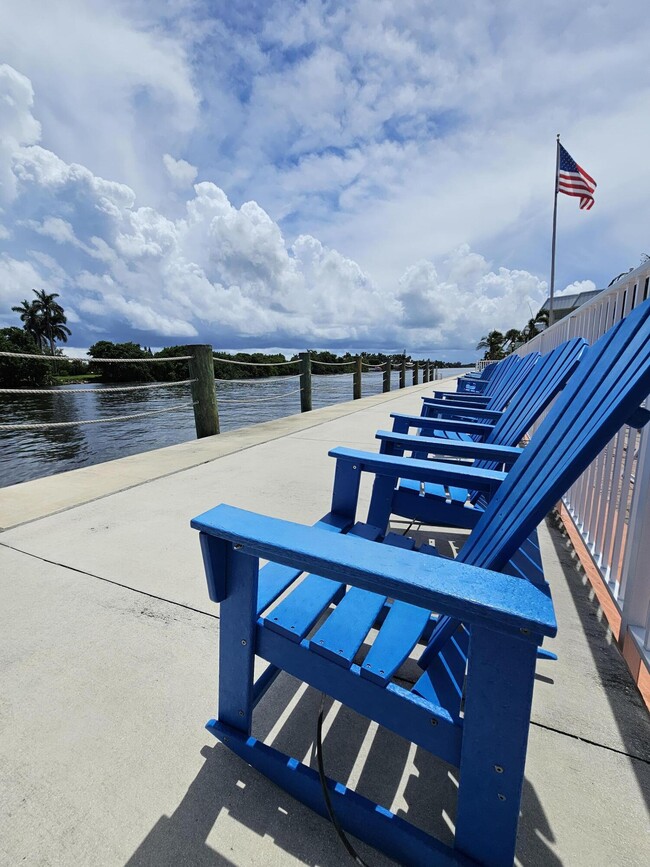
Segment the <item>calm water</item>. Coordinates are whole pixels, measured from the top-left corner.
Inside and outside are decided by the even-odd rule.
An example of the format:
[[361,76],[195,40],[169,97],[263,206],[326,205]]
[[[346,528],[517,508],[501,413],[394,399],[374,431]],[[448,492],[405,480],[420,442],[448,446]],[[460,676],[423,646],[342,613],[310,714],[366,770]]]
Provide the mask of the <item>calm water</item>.
[[[53,389],[51,395],[0,395],[0,422],[4,424],[73,421],[139,413],[183,404],[181,409],[131,421],[26,431],[0,431],[0,487],[194,439],[195,433],[189,386],[173,386],[166,388],[113,394],[97,392],[101,385],[64,386],[66,390],[91,389],[89,393],[60,395],[61,389]],[[299,380],[293,376],[260,380],[223,382],[217,384],[221,428],[223,432],[300,412]],[[314,376],[312,380],[312,401],[314,409],[352,399],[352,374],[329,376]],[[363,373],[362,396],[382,392],[382,372]],[[398,388],[399,373],[393,371],[392,388]],[[410,384],[410,370],[406,380]]]

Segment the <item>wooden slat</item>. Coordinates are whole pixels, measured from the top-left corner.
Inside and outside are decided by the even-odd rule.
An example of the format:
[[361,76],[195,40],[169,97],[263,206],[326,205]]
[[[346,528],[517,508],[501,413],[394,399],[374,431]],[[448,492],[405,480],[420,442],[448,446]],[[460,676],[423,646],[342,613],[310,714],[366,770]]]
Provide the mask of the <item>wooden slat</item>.
[[[386,603],[386,596],[368,592],[352,587],[346,594],[325,622],[310,640],[310,647],[317,653],[345,667],[349,667]],[[414,547],[414,542],[410,538],[391,533],[386,536],[383,544],[410,550]]]

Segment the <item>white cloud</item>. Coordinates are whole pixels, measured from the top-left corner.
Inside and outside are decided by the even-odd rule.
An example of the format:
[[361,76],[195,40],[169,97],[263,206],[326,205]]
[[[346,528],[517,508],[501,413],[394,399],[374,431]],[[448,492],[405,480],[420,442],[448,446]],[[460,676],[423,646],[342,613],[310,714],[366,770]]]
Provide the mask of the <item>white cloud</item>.
[[[255,200],[234,207],[223,190],[210,181],[196,184],[181,213],[171,218],[152,207],[139,207],[131,187],[98,177],[84,166],[68,163],[33,141],[21,146],[15,137],[10,159],[14,199],[11,206],[16,226],[26,233],[25,260],[5,258],[6,279],[4,285],[13,301],[26,288],[48,285],[60,291],[78,332],[111,336],[150,335],[171,340],[210,339],[214,344],[343,345],[366,347],[417,346],[431,350],[449,347],[471,349],[484,331],[521,325],[542,302],[546,284],[526,271],[491,267],[484,257],[462,244],[436,265],[425,259],[406,269],[395,292],[383,287],[355,261],[306,233],[290,243],[279,226]],[[23,114],[31,114],[29,99],[14,108],[14,127],[37,129]],[[19,79],[23,93],[30,93],[29,82]],[[173,173],[182,161],[167,160]],[[20,219],[23,207],[31,216]]]
[[73,228],[69,222],[58,217],[48,216],[40,224],[36,221],[26,221],[26,224],[36,232],[47,237],[51,238],[59,244],[68,243],[75,244],[77,241]]
[[198,169],[183,159],[176,159],[166,152],[163,156],[163,162],[168,174],[175,186],[186,187],[192,184],[195,180],[198,173]]
[[575,281],[567,286],[563,289],[554,293],[554,294],[558,296],[576,294],[584,292],[590,292],[596,290],[596,284],[590,280],[581,280],[579,281]]
[[[3,11],[0,51],[11,66],[0,67],[0,190],[3,250],[62,291],[81,317],[79,327],[117,333],[191,336],[222,343],[290,346],[334,342],[471,347],[486,329],[522,324],[543,300],[549,260],[554,134],[560,128],[569,151],[599,182],[594,210],[585,213],[563,196],[559,203],[557,285],[605,285],[646,251],[647,228],[640,218],[650,174],[644,151],[650,120],[640,109],[650,98],[646,58],[649,26],[641,1],[585,8],[576,1],[525,8],[510,0],[497,11],[493,4],[360,1],[349,8],[316,0],[272,0],[258,7],[214,5],[192,0],[156,4],[70,0],[62,5],[10,0]],[[579,22],[581,44],[572,37]]]
[[159,21],[149,27],[132,4],[106,3],[95,0],[67,0],[60,4],[44,3],[39,0],[7,0],[3,3],[0,33],[0,55],[10,66],[27,74],[38,93],[38,116],[42,124],[44,144],[67,162],[88,165],[95,174],[113,178],[138,188],[139,194],[151,199],[163,191],[168,180],[161,160],[151,160],[151,152],[178,151],[197,124],[199,100],[192,79],[190,63],[178,38],[167,34]]
[[432,262],[424,260],[408,268],[401,279],[398,296],[403,308],[403,321],[414,344],[418,346],[429,345],[461,348],[477,341],[479,337],[493,329],[507,330],[512,327],[521,327],[542,304],[546,296],[546,283],[528,272],[503,268],[494,271],[483,257],[471,251],[467,245],[462,245],[454,251],[441,263],[441,275]]

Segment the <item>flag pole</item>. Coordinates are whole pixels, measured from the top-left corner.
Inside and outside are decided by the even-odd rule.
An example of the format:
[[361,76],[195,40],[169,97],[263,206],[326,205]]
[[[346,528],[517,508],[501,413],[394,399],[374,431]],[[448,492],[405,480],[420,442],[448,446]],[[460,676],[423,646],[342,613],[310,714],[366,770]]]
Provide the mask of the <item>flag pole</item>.
[[554,203],[553,216],[552,239],[551,262],[550,282],[549,305],[549,326],[553,324],[554,318],[554,294],[555,272],[556,236],[557,212],[558,184],[559,159],[560,149],[560,134],[557,134],[556,141],[556,159],[554,189]]

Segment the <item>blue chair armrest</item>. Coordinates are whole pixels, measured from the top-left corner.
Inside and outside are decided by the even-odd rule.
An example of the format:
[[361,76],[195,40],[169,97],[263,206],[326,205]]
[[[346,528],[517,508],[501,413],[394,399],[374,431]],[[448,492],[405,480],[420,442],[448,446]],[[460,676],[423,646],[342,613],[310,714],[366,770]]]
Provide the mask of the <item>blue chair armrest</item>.
[[496,445],[470,441],[460,441],[443,438],[427,437],[403,434],[379,430],[375,436],[384,443],[395,446],[402,451],[413,451],[435,455],[465,458],[475,460],[493,460],[508,465],[512,465],[523,451],[521,448]]
[[461,487],[491,494],[496,491],[506,477],[507,473],[454,463],[447,463],[366,452],[342,447],[331,449],[328,454],[339,462],[346,462],[354,465],[358,472],[369,472],[374,474]]
[[527,639],[540,643],[542,636],[554,636],[557,628],[548,585],[539,586],[508,575],[441,558],[426,557],[419,553],[350,536],[332,534],[323,530],[257,514],[221,504],[191,521],[192,527],[235,546],[235,553],[264,559],[383,595],[458,618],[464,622],[503,632],[514,632]]
[[458,392],[452,392],[434,391],[434,399],[439,400],[448,400],[452,402],[478,406],[485,406],[490,400],[489,396]]
[[456,419],[430,419],[423,416],[411,416],[392,412],[391,416],[394,420],[393,426],[394,432],[405,433],[411,428],[423,429],[432,431],[436,430],[470,434],[477,434],[480,438],[488,435],[495,425],[487,422],[478,422]]
[[[423,412],[447,415],[458,415],[465,416],[469,415],[478,416],[482,419],[497,421],[502,417],[504,411],[496,410],[491,410],[481,407],[474,407],[448,401],[441,401],[423,396]],[[425,415],[424,417],[428,418],[433,417],[433,415]]]

